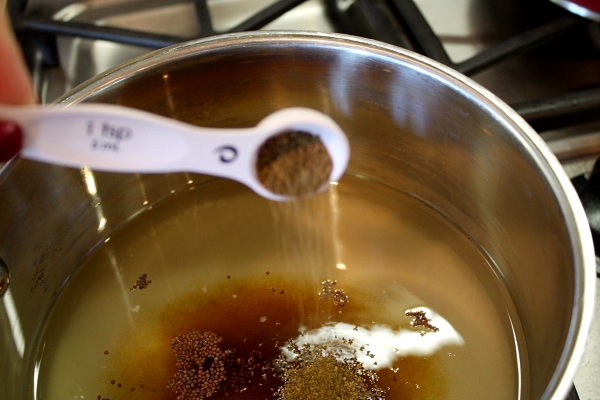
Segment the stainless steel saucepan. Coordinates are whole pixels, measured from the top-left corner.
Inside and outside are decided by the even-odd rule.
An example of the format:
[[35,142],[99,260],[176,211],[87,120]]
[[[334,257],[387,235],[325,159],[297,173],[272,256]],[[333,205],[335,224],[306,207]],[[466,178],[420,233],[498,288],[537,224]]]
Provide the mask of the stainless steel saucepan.
[[[127,105],[203,126],[224,127],[250,127],[275,110],[299,105],[320,110],[336,120],[349,137],[352,153],[348,172],[405,191],[438,211],[463,231],[493,261],[495,272],[505,285],[521,320],[526,359],[522,398],[562,400],[568,391],[586,338],[594,295],[595,266],[591,237],[584,212],[572,186],[558,162],[535,132],[507,105],[468,78],[422,56],[374,41],[336,34],[293,32],[256,32],[220,36],[187,43],[150,53],[101,75],[74,89],[59,101],[66,107],[76,102],[97,102]],[[0,175],[0,255],[11,283],[0,299],[0,399],[33,398],[37,336],[61,288],[95,246],[150,205],[189,186],[186,175],[129,175],[97,174],[97,193],[90,195],[80,171],[41,164],[25,160],[15,160],[4,167]],[[104,225],[99,227],[97,204],[102,206]]]

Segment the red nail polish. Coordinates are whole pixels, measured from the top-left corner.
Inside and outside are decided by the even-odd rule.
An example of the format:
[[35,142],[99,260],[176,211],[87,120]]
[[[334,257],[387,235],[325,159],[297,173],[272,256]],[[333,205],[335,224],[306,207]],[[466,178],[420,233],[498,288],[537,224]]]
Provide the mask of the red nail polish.
[[0,121],[0,162],[8,161],[21,151],[23,141],[22,129],[13,121]]

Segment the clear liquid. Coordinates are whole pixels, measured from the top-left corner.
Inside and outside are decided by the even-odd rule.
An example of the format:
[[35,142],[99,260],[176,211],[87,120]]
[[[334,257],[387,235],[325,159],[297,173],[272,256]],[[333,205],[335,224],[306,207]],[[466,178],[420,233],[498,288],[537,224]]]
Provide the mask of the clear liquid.
[[[219,179],[179,194],[148,211],[120,230],[86,260],[61,294],[45,328],[39,354],[37,399],[176,399],[176,395],[166,387],[176,370],[170,344],[174,336],[194,330],[216,332],[241,354],[253,349],[263,349],[265,358],[276,359],[284,342],[299,336],[298,329],[314,330],[340,322],[350,324],[364,333],[383,326],[395,332],[413,332],[418,340],[395,356],[390,367],[375,367],[386,399],[411,399],[520,398],[519,365],[510,304],[488,261],[464,235],[435,212],[400,191],[349,176],[327,193],[302,202],[274,203],[264,200],[237,184]],[[451,341],[426,355],[416,354],[421,340],[435,340],[445,333],[414,327],[404,311],[425,306],[449,324],[463,342]],[[255,378],[242,393],[228,393],[227,398],[270,399],[281,383],[269,373],[268,378]],[[350,301],[343,307],[318,296],[324,280],[336,280]],[[145,289],[131,290],[142,273],[151,281]],[[223,391],[210,398],[226,398]]]

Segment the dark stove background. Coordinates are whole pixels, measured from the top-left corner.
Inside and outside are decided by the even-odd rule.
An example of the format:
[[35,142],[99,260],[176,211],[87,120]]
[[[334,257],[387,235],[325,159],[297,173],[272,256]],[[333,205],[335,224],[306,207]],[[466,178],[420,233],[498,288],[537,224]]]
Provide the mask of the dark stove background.
[[[457,62],[452,60],[444,48],[441,40],[413,0],[361,0],[349,1],[323,0],[323,7],[335,31],[376,39],[416,51],[452,67],[481,83],[508,103],[541,132],[597,120],[600,108],[600,25],[572,14],[546,0],[510,1],[471,1],[468,22],[475,32],[480,31],[487,48],[470,58]],[[27,0],[9,1],[10,11],[17,32],[33,66],[41,54],[41,62],[46,68],[59,66],[56,36],[74,36],[111,41],[154,49],[197,37],[202,37],[228,32],[236,32],[260,29],[301,4],[306,0],[279,0],[260,10],[230,29],[218,31],[213,28],[208,0],[194,0],[194,6],[200,31],[192,37],[173,36],[98,25],[88,22],[54,20],[39,6],[29,6]]]

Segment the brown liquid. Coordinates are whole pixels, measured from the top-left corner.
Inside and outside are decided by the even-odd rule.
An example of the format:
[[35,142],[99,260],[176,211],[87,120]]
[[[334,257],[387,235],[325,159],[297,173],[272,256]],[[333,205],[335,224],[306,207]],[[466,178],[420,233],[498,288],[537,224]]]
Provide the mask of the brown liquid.
[[[175,336],[192,330],[202,332],[214,332],[223,338],[224,349],[235,348],[237,357],[249,359],[253,350],[260,350],[262,360],[275,360],[280,354],[279,348],[289,339],[298,336],[298,327],[303,324],[309,328],[316,328],[329,321],[338,319],[361,326],[367,324],[363,316],[366,311],[363,307],[349,305],[340,311],[329,302],[319,301],[316,295],[306,299],[304,292],[308,283],[272,276],[268,277],[241,279],[217,285],[212,296],[200,291],[185,297],[171,305],[170,310],[158,315],[156,320],[143,323],[132,332],[118,345],[110,350],[110,372],[105,375],[105,382],[115,381],[122,384],[121,388],[106,388],[100,392],[110,398],[118,398],[132,387],[136,387],[140,397],[143,390],[145,399],[175,398],[165,385],[176,371],[174,359],[168,345]],[[434,360],[438,357],[430,357],[426,362],[418,357],[409,357],[398,361],[394,366],[405,373],[393,372],[389,369],[379,372],[381,378],[378,386],[387,390],[388,398],[403,398],[415,391],[409,398],[441,398],[446,390],[447,383],[444,368]],[[211,398],[272,398],[272,394],[282,383],[272,370],[267,369],[247,383],[247,392],[235,395],[225,383],[222,393]],[[410,318],[406,317],[397,321],[407,330]],[[149,333],[157,347],[149,346],[145,339]],[[415,382],[431,382],[422,386],[417,396]],[[305,314],[307,308],[317,312],[309,316]],[[351,290],[357,297],[365,294]],[[301,301],[303,307],[297,307]]]
[[[297,336],[300,327],[310,330],[338,320],[362,328],[385,326],[397,331],[420,329],[412,327],[405,310],[425,306],[441,314],[464,338],[464,345],[447,345],[430,355],[408,355],[397,358],[391,368],[378,369],[378,386],[386,392],[386,399],[453,399],[476,398],[517,398],[519,381],[515,340],[510,323],[511,307],[488,264],[471,242],[434,212],[399,192],[354,178],[346,178],[335,191],[301,203],[275,204],[263,200],[232,182],[217,181],[179,195],[134,221],[93,254],[63,292],[47,325],[40,355],[38,399],[62,399],[84,394],[85,398],[136,399],[176,399],[167,386],[175,371],[175,361],[169,347],[172,339],[191,330],[215,332],[242,360],[258,349],[268,364],[280,355],[280,345]],[[271,368],[245,383],[246,390],[238,394],[224,386],[212,399],[228,398],[269,399],[282,383]],[[321,281],[336,280],[348,298],[343,308],[327,298],[320,299]],[[145,273],[145,289],[130,290]]]

